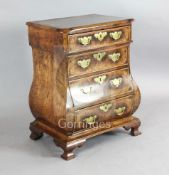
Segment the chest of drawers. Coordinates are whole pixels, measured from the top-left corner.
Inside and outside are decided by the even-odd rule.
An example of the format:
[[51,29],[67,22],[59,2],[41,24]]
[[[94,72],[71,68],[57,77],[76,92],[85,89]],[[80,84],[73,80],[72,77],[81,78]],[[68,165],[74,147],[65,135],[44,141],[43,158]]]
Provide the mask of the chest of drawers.
[[54,138],[54,142],[64,150],[62,157],[67,160],[74,158],[74,149],[83,145],[87,139],[110,131],[117,128],[122,127],[127,130],[131,130],[131,135],[135,136],[140,134],[138,129],[140,125],[140,120],[132,115],[140,104],[140,92],[130,73],[130,52],[129,48],[131,41],[131,24],[133,20],[129,19],[100,15],[87,15],[78,17],[61,18],[32,22],[28,22],[29,42],[32,48],[33,56],[33,70],[34,68],[33,80],[29,96],[29,100],[30,108],[35,119],[30,125],[31,134],[30,137],[35,140],[40,138],[45,132]]

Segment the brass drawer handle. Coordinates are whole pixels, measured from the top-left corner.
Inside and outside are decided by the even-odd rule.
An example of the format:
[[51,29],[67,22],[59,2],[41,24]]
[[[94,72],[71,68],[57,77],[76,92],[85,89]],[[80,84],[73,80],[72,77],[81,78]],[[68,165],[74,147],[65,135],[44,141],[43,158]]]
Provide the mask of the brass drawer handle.
[[85,45],[89,45],[92,39],[92,36],[88,36],[84,37],[78,38],[78,42],[81,44],[87,46]]
[[89,88],[81,89],[81,92],[85,94],[90,94],[92,91],[92,87],[87,87]]
[[105,75],[104,75],[94,78],[94,81],[99,84],[103,84],[106,79],[107,76]]
[[103,112],[107,112],[112,106],[112,104],[110,103],[108,104],[104,104],[100,106],[100,110],[105,111]]
[[107,36],[107,32],[100,32],[95,34],[94,33],[94,37],[100,41],[101,41]]
[[112,32],[109,34],[111,38],[114,38],[112,39],[117,40],[121,38],[122,32],[123,31],[114,31],[116,32]]
[[100,53],[93,54],[93,57],[98,61],[100,61],[105,57],[106,53],[107,52],[98,52]]
[[84,120],[83,118],[83,122],[87,123],[88,125],[92,125],[96,123],[97,115],[92,115],[88,117],[87,116]]
[[90,65],[91,61],[91,59],[82,59],[84,60],[79,60],[77,63],[78,65],[84,69],[85,69]]
[[126,109],[126,107],[124,106],[122,107],[121,107],[114,109],[115,114],[119,116],[123,115]]
[[119,53],[112,53],[114,54],[110,54],[108,55],[109,59],[111,59],[114,63],[117,62],[120,58],[121,54]]
[[115,78],[111,80],[110,79],[110,83],[111,85],[116,87],[117,88],[120,86],[123,80],[123,78],[121,77],[117,78]]

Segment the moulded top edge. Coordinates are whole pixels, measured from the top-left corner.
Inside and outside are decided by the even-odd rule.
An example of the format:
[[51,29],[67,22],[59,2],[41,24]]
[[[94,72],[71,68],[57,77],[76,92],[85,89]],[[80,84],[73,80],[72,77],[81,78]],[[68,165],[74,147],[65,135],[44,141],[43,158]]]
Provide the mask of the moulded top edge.
[[90,14],[88,15],[78,16],[62,18],[58,18],[45,20],[36,21],[28,22],[25,24],[30,25],[37,26],[45,28],[52,28],[59,31],[64,30],[68,31],[75,30],[81,30],[88,27],[96,27],[99,25],[105,25],[122,24],[129,23],[134,20],[130,18],[117,17],[94,14]]

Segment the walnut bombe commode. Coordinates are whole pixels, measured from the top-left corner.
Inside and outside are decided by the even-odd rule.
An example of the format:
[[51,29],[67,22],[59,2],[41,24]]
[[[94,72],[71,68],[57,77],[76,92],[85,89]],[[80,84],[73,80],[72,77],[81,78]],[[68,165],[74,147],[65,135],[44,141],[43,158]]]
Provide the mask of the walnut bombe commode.
[[140,92],[130,73],[129,48],[131,41],[131,24],[133,20],[129,19],[100,15],[87,15],[78,17],[61,18],[32,22],[28,22],[29,42],[32,48],[33,55],[34,73],[32,85],[30,92],[29,99],[30,108],[36,120],[30,124],[31,135],[31,139],[36,140],[40,138],[45,132],[54,138],[54,142],[64,150],[62,157],[67,160],[74,158],[73,150],[77,147],[81,146],[85,143],[86,139],[105,133],[117,128],[122,127],[127,130],[131,130],[131,135],[136,136],[140,134],[138,129],[140,125],[140,120],[132,116],[140,104]]

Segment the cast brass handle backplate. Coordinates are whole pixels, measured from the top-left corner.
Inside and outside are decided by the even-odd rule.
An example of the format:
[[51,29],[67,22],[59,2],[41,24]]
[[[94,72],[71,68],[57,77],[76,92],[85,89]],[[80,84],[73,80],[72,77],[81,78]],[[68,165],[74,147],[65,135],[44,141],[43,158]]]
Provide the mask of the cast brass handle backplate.
[[123,115],[126,109],[126,107],[124,106],[122,107],[121,107],[114,109],[115,114],[119,116]]
[[78,42],[83,45],[85,46],[90,44],[91,40],[92,40],[92,36],[84,36],[86,37],[82,37],[78,38]]
[[122,54],[118,53],[112,53],[114,54],[110,54],[108,55],[109,59],[111,59],[114,63],[118,61],[120,59],[120,55]]
[[123,78],[121,77],[117,77],[119,78],[115,78],[111,80],[110,79],[110,83],[111,85],[116,87],[117,88],[120,86],[123,80]]
[[116,32],[112,32],[109,34],[111,38],[114,38],[112,39],[116,40],[120,39],[122,35],[122,31],[114,31]]
[[83,122],[87,123],[88,125],[92,125],[96,123],[97,115],[92,115],[90,116],[89,116],[83,119]]
[[78,65],[84,69],[85,69],[90,65],[91,61],[91,59],[82,59],[84,60],[79,60],[77,63]]
[[92,91],[92,87],[88,87],[86,88],[82,88],[81,91],[83,94],[90,94]]

